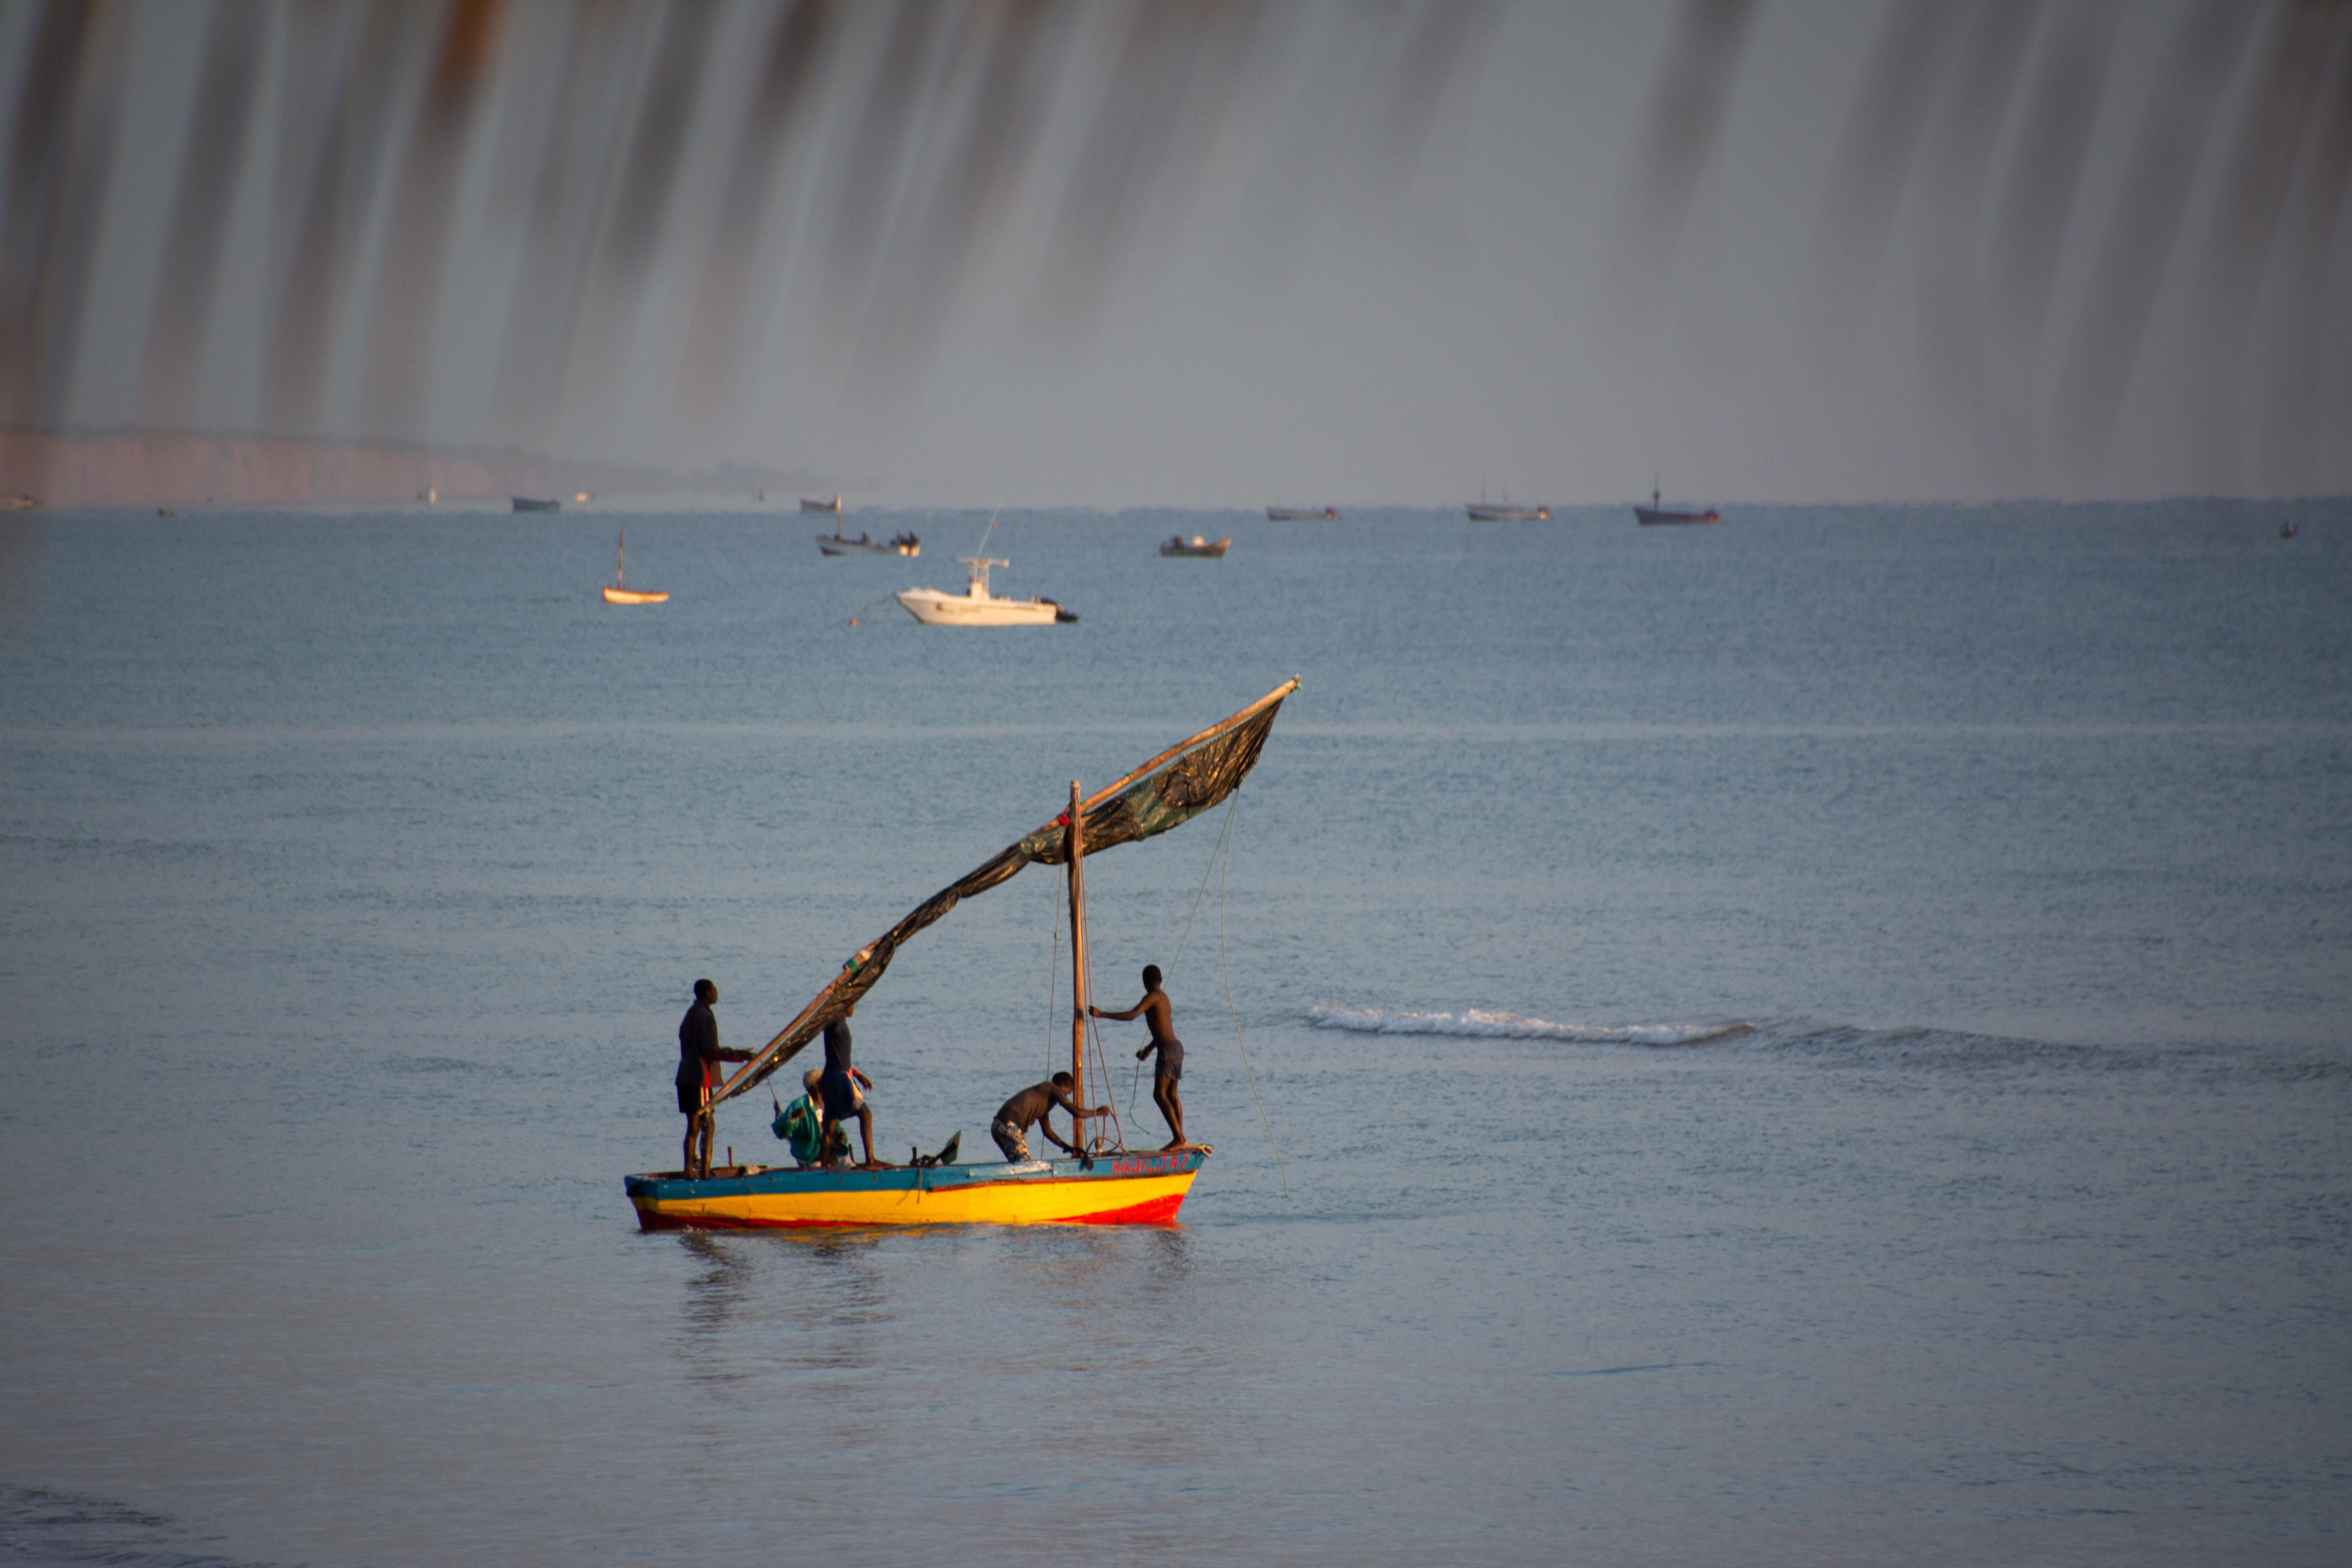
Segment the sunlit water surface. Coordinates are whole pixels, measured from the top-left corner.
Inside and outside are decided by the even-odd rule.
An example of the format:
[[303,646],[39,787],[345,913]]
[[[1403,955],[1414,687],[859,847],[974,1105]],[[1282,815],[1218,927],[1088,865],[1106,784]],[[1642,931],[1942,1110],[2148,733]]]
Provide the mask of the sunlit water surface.
[[[923,533],[922,559],[821,559],[807,520],[768,512],[36,514],[0,522],[0,1556],[10,1562],[436,1563],[902,1562],[2339,1563],[2352,1542],[2352,505],[2270,506],[1731,510],[1720,529],[1640,530],[1619,510],[1510,526],[1403,510],[1287,525],[1241,514],[1005,515],[998,590],[1054,595],[1083,617],[1055,629],[923,630],[882,599],[896,587],[955,584],[983,516],[870,513],[850,526]],[[899,914],[1096,784],[1297,673],[1304,678],[1235,807],[1089,864],[1097,987],[1123,1005],[1145,961],[1170,970],[1193,1132],[1218,1146],[1177,1227],[695,1237],[638,1233],[620,1178],[676,1163],[675,1029],[695,977],[717,979],[727,1043],[756,1045]],[[856,1018],[886,1154],[961,1134],[975,1158],[994,1105],[1054,1064],[1069,994],[1054,877],[1033,869],[912,942]],[[1118,1027],[1113,1092],[1138,1142],[1163,1138]],[[724,1113],[721,1142],[773,1161],[765,1094]],[[652,609],[599,602],[624,526],[632,583],[674,594]],[[1176,531],[1234,536],[1224,561],[1158,558]]]

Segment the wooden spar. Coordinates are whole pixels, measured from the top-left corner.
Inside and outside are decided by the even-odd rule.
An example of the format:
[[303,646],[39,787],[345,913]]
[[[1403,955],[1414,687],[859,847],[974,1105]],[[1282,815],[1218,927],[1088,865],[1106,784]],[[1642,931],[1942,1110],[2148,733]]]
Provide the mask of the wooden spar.
[[[1083,814],[1181,754],[1234,728],[1295,691],[1300,683],[1296,676],[1237,712],[1169,748],[1084,800],[1074,802],[1074,822]],[[838,973],[747,1063],[711,1091],[710,1101],[713,1107],[739,1094],[766,1066],[767,1058],[833,998],[845,975]],[[854,963],[862,963],[877,944],[869,943],[854,955]],[[1079,1001],[1079,1018],[1084,1020],[1084,1000]],[[1074,1075],[1083,1079],[1082,1061]]]
[[1082,1152],[1088,1147],[1085,1126],[1086,1118],[1085,1038],[1088,1010],[1087,969],[1083,906],[1083,809],[1078,781],[1073,780],[1070,792],[1071,805],[1066,842],[1074,973],[1072,1054],[1073,1103],[1078,1110],[1074,1116],[1073,1141]]
[[1299,679],[1295,677],[1265,696],[1224,720],[1172,746],[1083,801],[1083,809],[1090,809],[1179,754],[1240,724],[1262,710],[1286,698],[1299,686]]

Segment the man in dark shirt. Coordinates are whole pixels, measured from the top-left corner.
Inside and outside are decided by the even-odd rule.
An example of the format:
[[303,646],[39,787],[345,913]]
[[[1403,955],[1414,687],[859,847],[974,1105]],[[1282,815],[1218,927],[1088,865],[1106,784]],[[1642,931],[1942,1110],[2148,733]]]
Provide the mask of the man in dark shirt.
[[1159,966],[1147,964],[1141,972],[1146,993],[1136,1006],[1123,1012],[1107,1012],[1090,1005],[1087,1011],[1095,1016],[1122,1022],[1143,1016],[1150,1031],[1150,1041],[1135,1053],[1139,1060],[1156,1050],[1160,1055],[1156,1063],[1152,1096],[1174,1135],[1165,1148],[1175,1149],[1186,1146],[1182,1108],[1178,1091],[1183,1059],[1183,1047],[1172,1032],[1172,1005],[1160,988],[1162,977]]
[[824,1115],[818,1149],[824,1152],[824,1163],[829,1169],[835,1127],[854,1117],[858,1121],[866,1156],[861,1169],[877,1170],[884,1168],[873,1155],[873,1116],[858,1088],[872,1089],[872,1080],[851,1064],[852,1038],[847,1020],[854,1010],[854,1005],[838,1018],[827,1025],[824,1032],[825,1065],[817,1084]]
[[1024,1136],[1028,1126],[1037,1123],[1045,1138],[1074,1155],[1080,1155],[1080,1147],[1055,1134],[1050,1123],[1050,1111],[1057,1106],[1072,1116],[1074,1135],[1082,1139],[1083,1117],[1102,1114],[1108,1107],[1087,1110],[1077,1106],[1073,1096],[1075,1081],[1069,1071],[1055,1072],[1049,1082],[1042,1082],[1020,1091],[1004,1102],[992,1121],[990,1131],[1008,1163],[1025,1163],[1033,1159]]
[[[709,1174],[714,1124],[709,1103],[716,1063],[751,1061],[752,1053],[721,1048],[713,1007],[718,999],[718,990],[712,980],[699,979],[694,984],[695,1000],[679,1025],[680,1059],[675,1081],[679,1110],[688,1119],[681,1173],[689,1179]],[[698,1160],[696,1147],[698,1130],[700,1145]]]

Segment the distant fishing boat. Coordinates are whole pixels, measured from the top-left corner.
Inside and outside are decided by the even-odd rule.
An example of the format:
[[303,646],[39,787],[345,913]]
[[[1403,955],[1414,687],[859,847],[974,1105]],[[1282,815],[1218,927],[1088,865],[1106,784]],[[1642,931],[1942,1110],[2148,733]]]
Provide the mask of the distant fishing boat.
[[800,500],[800,509],[804,512],[829,512],[838,515],[843,510],[842,498],[837,494],[829,500],[819,500],[803,497]]
[[2298,530],[2292,519],[2281,521],[2278,536],[2282,539],[2292,539],[2297,536]]
[[514,512],[559,512],[562,505],[560,499],[539,499],[516,496],[510,498]]
[[0,496],[0,510],[31,510],[40,506],[37,499],[28,494]]
[[[920,1163],[870,1171],[730,1165],[692,1180],[680,1171],[625,1175],[625,1189],[644,1231],[983,1223],[1171,1224],[1212,1149],[1197,1142],[1148,1151],[1128,1149],[1114,1109],[1106,1105],[1093,1119],[1109,1125],[1089,1133],[1081,1121],[1071,1130],[1078,1159],[965,1164]],[[1098,1042],[1089,1050],[1088,965],[1085,909],[1086,860],[1106,849],[1168,831],[1223,802],[1253,769],[1282,702],[1298,685],[1295,679],[1232,716],[1169,749],[1088,798],[1073,781],[1066,810],[918,907],[878,940],[859,950],[782,1030],[709,1096],[710,1108],[755,1089],[872,990],[903,943],[966,900],[996,887],[1032,863],[1063,867],[1067,879],[1073,980],[1071,1058],[1074,1102],[1087,1106],[1090,1064],[1098,1087],[1108,1077]]]
[[670,595],[667,591],[656,592],[626,589],[624,584],[625,547],[625,535],[624,531],[620,536],[616,555],[615,584],[603,588],[603,596],[607,603],[628,605],[657,604],[666,602]]
[[911,532],[903,531],[887,542],[875,542],[865,532],[854,540],[843,535],[837,521],[834,532],[829,535],[820,534],[815,537],[822,553],[830,556],[861,553],[913,557],[919,555],[920,544],[919,537]]
[[1635,503],[1633,510],[1640,526],[1675,525],[1701,525],[1720,523],[1720,513],[1712,508],[1703,510],[1682,510],[1663,509],[1661,505],[1661,492],[1654,476],[1652,503],[1647,509]]
[[1195,534],[1188,541],[1181,534],[1160,545],[1159,553],[1164,557],[1192,557],[1223,558],[1231,542],[1230,536],[1213,542],[1207,541],[1203,535]]
[[1340,516],[1339,509],[1328,506],[1319,509],[1269,506],[1265,510],[1269,521],[1339,521]]
[[1552,516],[1547,505],[1516,505],[1507,500],[1490,504],[1484,498],[1484,486],[1479,501],[1465,503],[1467,521],[1549,521]]

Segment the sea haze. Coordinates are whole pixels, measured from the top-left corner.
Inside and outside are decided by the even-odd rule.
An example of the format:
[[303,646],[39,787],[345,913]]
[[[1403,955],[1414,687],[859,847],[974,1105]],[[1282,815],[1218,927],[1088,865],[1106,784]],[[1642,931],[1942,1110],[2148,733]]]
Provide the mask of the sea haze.
[[[758,510],[0,515],[0,1157],[16,1199],[0,1226],[0,1534],[12,1561],[366,1564],[1025,1560],[1064,1541],[1090,1557],[1312,1563],[2338,1563],[2352,1521],[2352,503],[2140,505],[1726,510],[1720,528],[1641,529],[1615,508],[1518,525],[1361,508],[1334,524],[1213,512],[1004,513],[988,542],[998,592],[1058,598],[1077,624],[988,631],[918,628],[887,594],[958,584],[986,513],[856,513],[847,531],[920,532],[921,558],[820,558],[816,520]],[[1235,805],[1087,868],[1097,995],[1124,1007],[1147,961],[1170,972],[1192,1134],[1217,1146],[1176,1226],[709,1237],[640,1234],[621,1177],[677,1163],[674,1033],[696,977],[717,980],[726,1043],[761,1043],[861,944],[1066,803],[1295,674],[1303,678]],[[885,1156],[961,1135],[977,1159],[995,1105],[1058,1062],[1070,993],[1056,878],[1034,868],[914,940],[856,1017]],[[1105,1029],[1112,1096],[1137,1142],[1163,1140],[1127,1025]],[[721,1113],[720,1144],[777,1161],[765,1091]],[[631,584],[672,593],[660,607],[602,604],[623,528]],[[1234,539],[1223,561],[1158,557],[1176,532]]]

